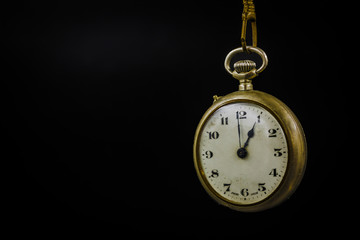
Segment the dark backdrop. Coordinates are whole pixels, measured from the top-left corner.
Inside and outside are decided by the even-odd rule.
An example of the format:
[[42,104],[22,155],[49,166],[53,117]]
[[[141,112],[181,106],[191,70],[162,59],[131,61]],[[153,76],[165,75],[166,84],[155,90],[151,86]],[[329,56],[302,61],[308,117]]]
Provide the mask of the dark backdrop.
[[223,95],[237,90],[237,81],[227,74],[223,67],[224,58],[229,51],[240,46],[242,1],[175,2],[103,1],[96,2],[86,1],[24,1],[4,5],[4,74],[2,78],[5,91],[3,104],[2,131],[5,139],[3,161],[12,163],[15,167],[6,183],[10,191],[10,204],[5,207],[11,211],[10,223],[20,228],[29,227],[34,231],[51,228],[63,229],[105,225],[132,232],[150,231],[184,233],[206,231],[210,234],[232,234],[242,236],[262,233],[276,236],[282,227],[296,231],[300,229],[324,231],[335,230],[342,209],[334,207],[335,202],[341,201],[338,159],[343,153],[334,149],[332,120],[339,120],[340,106],[330,93],[340,74],[336,61],[341,58],[342,50],[336,47],[340,43],[333,34],[339,25],[335,13],[336,8],[325,1],[314,1],[310,5],[287,1],[255,1],[258,20],[259,46],[268,54],[269,66],[254,82],[254,88],[272,94],[286,103],[295,113],[303,125],[308,141],[308,166],[302,183],[291,199],[278,207],[261,213],[238,213],[218,205],[205,193],[198,180],[193,166],[192,151],[194,133],[201,116],[212,103],[212,95]]

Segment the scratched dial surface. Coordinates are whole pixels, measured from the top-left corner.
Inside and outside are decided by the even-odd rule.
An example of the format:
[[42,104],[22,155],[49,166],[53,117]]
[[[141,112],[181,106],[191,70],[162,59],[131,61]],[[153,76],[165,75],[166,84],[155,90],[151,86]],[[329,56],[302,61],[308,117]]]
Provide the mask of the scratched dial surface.
[[280,124],[271,113],[259,105],[249,102],[240,102],[226,105],[215,111],[207,120],[200,133],[199,147],[200,167],[207,183],[220,197],[238,204],[247,205],[259,202],[270,196],[280,185],[286,173],[288,158],[288,149],[286,137]]

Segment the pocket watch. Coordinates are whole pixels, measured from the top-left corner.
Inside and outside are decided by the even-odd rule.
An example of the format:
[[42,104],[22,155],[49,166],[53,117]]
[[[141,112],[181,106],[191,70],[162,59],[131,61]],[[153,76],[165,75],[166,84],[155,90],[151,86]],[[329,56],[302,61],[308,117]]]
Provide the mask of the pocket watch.
[[307,154],[307,149],[305,137],[301,124],[295,115],[283,102],[271,95],[264,92],[253,90],[252,79],[266,68],[268,61],[265,52],[257,47],[247,46],[246,50],[261,55],[262,65],[258,70],[254,61],[246,60],[239,61],[234,64],[234,71],[229,67],[232,57],[245,51],[243,47],[235,49],[228,54],[225,60],[225,67],[227,71],[240,81],[239,90],[222,97],[214,96],[214,102],[201,119],[196,130],[193,148],[194,163],[197,174],[203,187],[210,196],[219,203],[234,210],[249,212],[260,211],[274,207],[289,198],[301,182],[305,170]]
[[[265,210],[276,206],[288,199],[294,192],[300,183],[304,174],[307,158],[307,148],[305,136],[301,125],[294,113],[281,101],[273,96],[264,92],[253,90],[252,79],[265,69],[268,64],[268,59],[264,51],[257,47],[257,34],[255,8],[253,0],[243,0],[244,7],[242,18],[241,47],[233,50],[225,57],[225,68],[235,79],[239,80],[239,90],[222,97],[214,96],[214,102],[202,117],[196,130],[193,148],[194,164],[199,180],[208,194],[219,203],[232,209],[245,212],[253,212]],[[230,63],[235,54],[252,53],[260,55],[263,64],[257,70],[255,62],[248,60],[241,60],[235,63],[232,70]],[[246,28],[248,20],[251,21],[253,46],[246,46]]]

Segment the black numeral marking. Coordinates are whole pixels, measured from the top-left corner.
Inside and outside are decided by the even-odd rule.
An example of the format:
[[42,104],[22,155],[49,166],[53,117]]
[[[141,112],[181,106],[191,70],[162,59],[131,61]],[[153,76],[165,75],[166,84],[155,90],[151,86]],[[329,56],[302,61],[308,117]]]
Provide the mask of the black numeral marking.
[[224,195],[226,192],[230,192],[230,189],[231,183],[228,184],[224,183],[223,186],[227,189],[224,191]]
[[269,133],[268,137],[277,137],[276,133],[278,132],[276,131],[280,129],[269,129],[268,132]]
[[216,131],[212,132],[205,132],[209,135],[209,139],[218,139],[219,137],[219,133]]
[[266,189],[265,185],[264,187],[265,183],[258,183],[258,191],[260,191],[261,192],[266,190]]
[[205,151],[205,156],[208,160],[209,159],[213,157],[213,153],[212,152],[208,150],[209,151]]
[[221,118],[221,125],[228,125],[228,117],[223,117],[222,114],[220,114]]
[[273,168],[269,174],[270,175],[274,176],[274,177],[278,176],[277,170],[275,167],[274,170]]
[[217,178],[219,175],[219,173],[217,169],[213,169],[210,176],[208,177]]
[[242,196],[246,197],[250,194],[249,193],[247,188],[243,188],[240,192]]
[[236,119],[246,119],[246,114],[248,114],[244,111],[237,111],[236,114]]
[[276,149],[275,147],[274,151],[275,151],[274,155],[275,157],[279,157],[282,156],[283,153],[279,151],[281,151],[281,147],[280,149]]

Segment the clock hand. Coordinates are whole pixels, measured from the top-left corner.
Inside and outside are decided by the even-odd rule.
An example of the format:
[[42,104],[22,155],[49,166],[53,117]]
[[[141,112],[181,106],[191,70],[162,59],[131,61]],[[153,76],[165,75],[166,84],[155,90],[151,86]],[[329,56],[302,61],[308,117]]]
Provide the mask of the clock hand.
[[238,126],[238,130],[239,146],[239,150],[238,148],[237,153],[238,157],[242,159],[246,157],[247,153],[246,149],[243,147],[241,147],[241,139],[240,122],[240,116],[239,112],[236,112],[237,122]]
[[249,130],[248,135],[247,133],[248,137],[245,143],[243,148],[246,148],[248,145],[250,138],[252,138],[254,135],[254,129],[256,122],[255,122],[251,130]]
[[240,129],[239,112],[236,112],[237,122],[238,128],[238,132],[239,144],[240,149],[241,147],[241,136]]

